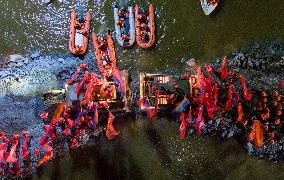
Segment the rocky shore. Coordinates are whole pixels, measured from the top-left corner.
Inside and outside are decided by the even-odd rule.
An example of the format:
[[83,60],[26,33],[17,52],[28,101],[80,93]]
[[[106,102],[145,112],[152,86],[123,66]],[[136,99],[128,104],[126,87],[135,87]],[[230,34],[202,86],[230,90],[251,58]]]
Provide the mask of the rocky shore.
[[[8,134],[18,133],[24,130],[29,131],[34,138],[35,143],[42,135],[42,123],[37,116],[47,108],[42,102],[41,95],[42,93],[52,89],[62,88],[64,83],[76,70],[79,64],[86,63],[91,71],[97,71],[93,59],[87,56],[84,60],[78,58],[67,56],[42,56],[38,53],[33,53],[28,55],[20,55],[16,54],[2,59],[0,65],[0,111],[1,115],[0,120],[0,129]],[[236,73],[244,74],[248,82],[248,85],[253,92],[257,92],[263,89],[270,91],[277,89],[283,94],[284,90],[283,84],[284,78],[284,43],[269,43],[267,44],[256,44],[249,48],[239,50],[228,57],[229,68],[234,69]],[[240,132],[240,127],[233,123],[231,115],[227,114],[222,121],[221,120],[209,122],[204,134],[213,135],[217,135],[223,138],[230,138],[234,136],[242,136],[237,132]],[[276,141],[274,145],[266,145],[261,148],[257,149],[251,144],[246,144],[249,154],[255,155],[259,157],[266,157],[275,161],[283,157],[284,151],[284,139]],[[213,67],[220,67],[222,57],[212,63]]]
[[[278,90],[279,93],[284,95],[284,43],[271,43],[269,44],[256,44],[249,48],[239,50],[235,52],[230,56],[228,56],[228,68],[233,69],[236,73],[244,75],[246,78],[248,87],[250,88],[254,95],[253,100],[255,103],[261,90],[265,90],[271,95],[274,90]],[[274,162],[277,162],[283,158],[284,154],[284,138],[276,140],[274,144],[270,144],[269,140],[265,140],[264,144],[261,148],[257,148],[251,143],[247,141],[247,135],[250,130],[245,128],[237,123],[236,124],[235,117],[230,113],[224,113],[222,118],[218,118],[209,122],[205,128],[204,134],[211,136],[217,136],[226,139],[236,137],[242,142],[247,150],[249,155],[255,156],[259,158],[263,158],[268,159]],[[221,58],[215,61],[212,65],[216,68],[220,67],[221,62]],[[250,107],[249,111],[253,112],[254,102]]]
[[241,49],[231,55],[231,61],[227,61],[229,62],[229,68],[235,69],[237,73],[241,73],[247,78],[249,87],[253,90],[259,91],[261,89],[272,90],[277,89],[282,93],[284,90],[283,82],[284,80],[284,43],[272,43],[270,44],[256,44],[252,47],[245,49]]
[[34,137],[36,141],[42,134],[42,121],[39,120],[39,114],[46,110],[47,107],[43,104],[42,97],[42,93],[50,90],[63,88],[64,83],[76,70],[80,63],[87,63],[91,70],[95,70],[94,64],[91,59],[87,57],[83,61],[82,59],[68,56],[42,56],[38,53],[33,53],[28,55],[21,55],[17,54],[11,55],[0,60],[0,64],[1,68],[0,73],[0,114],[1,112],[0,121],[0,129],[8,134],[18,133],[24,130],[29,131]]

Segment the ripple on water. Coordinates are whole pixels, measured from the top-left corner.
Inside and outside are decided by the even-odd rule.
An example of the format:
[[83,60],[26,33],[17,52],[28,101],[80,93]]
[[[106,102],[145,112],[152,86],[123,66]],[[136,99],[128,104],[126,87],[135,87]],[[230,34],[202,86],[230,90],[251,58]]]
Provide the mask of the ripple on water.
[[[69,31],[69,15],[72,9],[76,9],[82,11],[89,8],[85,0],[58,1],[54,1],[54,3],[47,5],[43,4],[42,0],[9,1],[1,0],[0,13],[1,18],[0,23],[5,25],[1,30],[6,33],[1,34],[4,40],[3,50],[1,50],[1,53],[5,52],[9,53],[30,51],[31,50],[38,50],[44,53],[49,54],[61,52],[67,52],[68,48],[67,47]],[[95,21],[99,21],[103,24],[104,20],[103,9],[105,1],[98,1],[95,5],[95,9],[93,17],[95,17]],[[88,7],[84,8],[84,6]]]

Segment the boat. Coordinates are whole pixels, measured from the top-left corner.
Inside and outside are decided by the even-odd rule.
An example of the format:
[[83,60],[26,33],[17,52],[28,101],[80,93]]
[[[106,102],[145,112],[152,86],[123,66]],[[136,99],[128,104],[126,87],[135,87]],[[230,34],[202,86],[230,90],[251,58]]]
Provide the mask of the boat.
[[149,4],[148,10],[148,14],[146,16],[146,22],[148,31],[146,35],[147,39],[143,39],[142,37],[141,24],[142,24],[139,19],[140,14],[141,15],[139,6],[136,4],[134,9],[135,13],[135,18],[136,36],[136,41],[138,45],[142,48],[149,48],[153,46],[155,42],[155,22],[154,24],[155,16],[154,8],[153,4]]
[[87,52],[88,46],[89,32],[90,28],[91,16],[90,12],[87,12],[83,21],[81,25],[81,29],[77,29],[76,31],[77,14],[75,10],[74,9],[71,13],[70,33],[69,44],[69,49],[72,54],[76,56],[81,56],[85,54]]
[[216,8],[218,5],[218,0],[200,0],[201,4],[203,10],[206,15],[210,15]]
[[[126,16],[123,21],[125,27],[123,28],[118,24],[116,23],[119,22],[121,19],[121,17],[119,17],[118,13],[120,9],[126,9],[122,7],[119,7],[119,5],[115,5],[114,8],[114,14],[115,28],[116,36],[115,34],[116,39],[120,46],[127,47],[129,47],[133,45],[135,41],[135,26],[134,19],[133,6],[130,4],[128,4]],[[124,38],[124,35],[128,36],[127,37],[127,39]]]
[[[107,32],[106,35],[107,38],[100,42],[99,38],[104,38],[101,36],[98,37],[94,32],[92,35],[93,42],[95,54],[96,54],[97,65],[99,70],[102,75],[103,76],[108,77],[112,77],[113,74],[116,67],[116,58],[114,44],[112,38],[112,36],[110,32]],[[100,47],[100,43],[104,43],[104,44],[106,47],[102,50]],[[105,53],[106,57],[102,57]],[[106,60],[104,61],[103,59],[105,58]]]

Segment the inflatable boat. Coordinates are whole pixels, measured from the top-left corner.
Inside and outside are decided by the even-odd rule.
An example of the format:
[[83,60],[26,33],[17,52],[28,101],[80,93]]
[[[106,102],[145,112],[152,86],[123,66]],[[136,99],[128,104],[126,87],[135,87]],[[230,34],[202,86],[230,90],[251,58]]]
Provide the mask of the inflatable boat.
[[135,41],[135,29],[134,18],[133,7],[130,3],[127,8],[120,7],[117,5],[114,6],[114,15],[115,25],[116,37],[117,41],[120,45],[124,47],[128,47],[133,45]]
[[106,35],[107,39],[105,39],[101,36],[98,37],[94,32],[92,35],[93,43],[97,61],[97,65],[102,75],[103,76],[107,77],[111,77],[116,67],[116,58],[114,46],[111,34],[108,32]]
[[208,15],[212,13],[218,5],[218,0],[200,0],[202,8],[205,14]]
[[[140,13],[140,10],[138,5],[136,3],[135,8],[135,17],[136,35],[136,40],[138,45],[142,48],[149,48],[153,46],[155,42],[155,25],[154,20],[155,16],[154,7],[152,4],[149,5],[148,12],[149,13],[145,14]],[[144,19],[143,17],[144,15]]]
[[73,12],[72,10],[71,15],[70,31],[69,48],[70,52],[74,55],[80,56],[84,55],[87,51],[88,47],[88,43],[90,26],[91,16],[90,12],[87,12],[85,18],[85,19],[80,18],[78,22],[77,18],[77,14],[74,10]]

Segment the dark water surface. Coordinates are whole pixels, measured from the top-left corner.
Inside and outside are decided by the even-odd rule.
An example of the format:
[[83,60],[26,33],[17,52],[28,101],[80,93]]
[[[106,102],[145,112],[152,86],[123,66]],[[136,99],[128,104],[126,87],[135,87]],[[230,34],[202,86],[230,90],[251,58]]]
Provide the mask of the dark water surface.
[[[205,16],[198,0],[154,0],[152,1],[156,8],[156,16],[157,40],[156,47],[149,51],[141,50],[136,46],[129,51],[117,46],[118,58],[120,62],[124,67],[135,66],[140,70],[173,69],[178,68],[183,65],[183,61],[189,58],[194,57],[202,62],[208,61],[210,59],[230,53],[234,50],[252,43],[268,40],[283,40],[284,34],[284,17],[283,19],[284,4],[283,0],[252,0],[248,1],[238,0],[222,0],[220,6],[212,16]],[[96,32],[105,32],[107,28],[114,29],[113,22],[112,1],[106,0],[91,0],[87,1],[79,0],[54,0],[53,3],[46,6],[42,4],[42,0],[19,0],[15,1],[5,0],[0,0],[0,19],[1,27],[0,36],[1,40],[0,47],[0,55],[4,55],[16,53],[24,53],[27,51],[38,50],[45,54],[68,53],[69,16],[72,9],[88,10],[92,12],[92,29]],[[145,1],[139,0],[139,4],[146,5]],[[89,47],[89,53],[93,53],[93,49]]]
[[260,160],[252,157],[248,157],[244,150],[239,143],[234,140],[223,142],[210,138],[193,136],[187,137],[184,142],[179,140],[177,124],[175,122],[162,119],[151,121],[145,119],[141,119],[134,122],[128,121],[127,125],[119,126],[121,134],[118,138],[110,142],[106,141],[104,136],[100,137],[96,143],[76,150],[67,155],[62,158],[58,158],[51,162],[37,173],[39,175],[34,175],[32,179],[117,179],[215,179],[279,179],[283,178],[284,174],[283,170],[284,164],[280,163],[276,165],[268,161]]
[[[46,165],[35,174],[31,179],[168,179],[284,179],[283,162],[276,165],[268,161],[256,159],[247,155],[243,147],[235,140],[223,142],[210,138],[193,136],[180,142],[178,135],[178,126],[175,122],[164,119],[158,119],[151,121],[143,118],[135,121],[131,120],[123,124],[118,124],[121,134],[118,138],[108,142],[103,135],[96,141],[65,156],[54,160]],[[250,45],[251,43],[275,40],[282,41],[284,36],[284,0],[223,0],[218,10],[211,16],[205,16],[198,0],[153,0],[157,14],[156,20],[157,34],[157,44],[152,50],[141,50],[136,46],[131,49],[126,49],[116,46],[118,60],[122,68],[150,71],[163,70],[168,69],[173,71],[181,68],[186,60],[192,57],[196,58],[199,63],[207,62],[219,56],[232,53],[236,49]],[[113,29],[113,16],[111,6],[112,2],[108,0],[93,0],[85,1],[65,0],[61,1],[55,0],[52,4],[43,5],[40,0],[0,0],[0,21],[1,25],[0,38],[0,57],[16,53],[26,53],[32,51],[39,51],[43,54],[68,54],[69,13],[73,9],[88,10],[93,13],[92,29],[96,32],[105,32],[108,27]],[[87,56],[94,56],[91,44]],[[146,5],[145,1],[139,0],[141,4]]]

